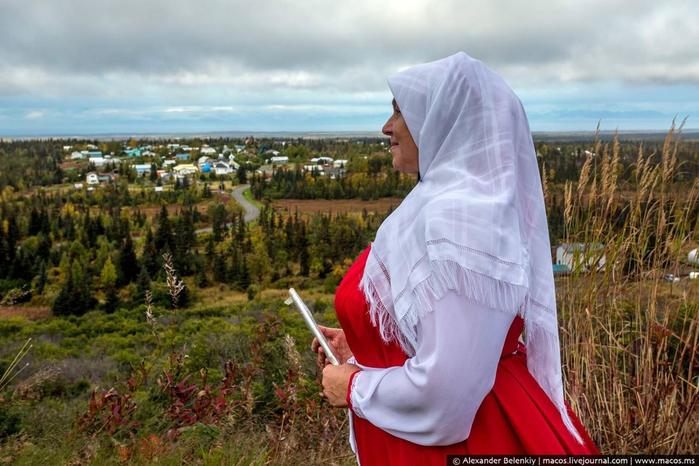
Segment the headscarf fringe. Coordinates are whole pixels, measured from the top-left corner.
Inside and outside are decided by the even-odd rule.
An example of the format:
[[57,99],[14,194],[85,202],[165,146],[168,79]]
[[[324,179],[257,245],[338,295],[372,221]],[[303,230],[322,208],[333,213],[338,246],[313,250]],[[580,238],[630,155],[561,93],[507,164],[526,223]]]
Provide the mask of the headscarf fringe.
[[[552,332],[539,322],[525,318],[525,328],[527,355],[527,368],[532,375],[557,408],[564,424],[573,437],[582,445],[584,441],[570,418],[564,399],[562,380],[560,357],[558,348],[560,348],[558,332]],[[531,299],[525,299],[525,307],[541,306],[537,303],[533,303]]]
[[[454,291],[469,301],[485,306],[497,312],[507,312],[524,318],[527,347],[527,368],[557,408],[567,429],[580,444],[584,442],[569,416],[564,400],[561,379],[558,331],[556,326],[551,327],[551,318],[542,317],[556,312],[532,300],[526,287],[511,284],[471,270],[451,260],[430,260],[430,275],[415,285],[404,298],[410,303],[399,319],[393,306],[387,307],[384,303],[391,303],[391,299],[382,298],[381,290],[390,290],[390,282],[383,281],[390,279],[380,261],[370,252],[359,287],[367,300],[372,324],[377,327],[384,342],[397,342],[408,356],[413,356],[417,347],[417,323],[427,314],[434,311],[434,304],[450,291]],[[538,307],[537,312],[529,312],[533,306]]]

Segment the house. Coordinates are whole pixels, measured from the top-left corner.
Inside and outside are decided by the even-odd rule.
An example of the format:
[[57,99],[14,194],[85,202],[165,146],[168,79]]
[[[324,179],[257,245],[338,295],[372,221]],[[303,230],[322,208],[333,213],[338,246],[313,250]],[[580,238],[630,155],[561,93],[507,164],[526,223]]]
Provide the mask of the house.
[[336,168],[345,168],[348,162],[348,160],[344,159],[333,160],[333,167]]
[[165,160],[162,164],[163,167],[173,166],[177,164],[177,160]]
[[93,172],[91,172],[86,175],[86,183],[89,185],[95,185],[99,184],[99,179],[97,174]]
[[234,146],[236,153],[238,153],[242,152],[245,148],[247,146],[243,145],[234,145]]
[[214,163],[214,170],[216,175],[219,176],[223,176],[228,175],[234,172],[235,171],[232,166],[224,161],[218,161]]
[[89,159],[89,162],[95,166],[97,168],[99,168],[105,165],[106,163],[111,161],[111,160],[101,157],[93,157]]
[[272,156],[270,160],[273,165],[284,165],[288,164],[289,160],[287,156]]
[[695,265],[699,265],[699,249],[695,248],[688,253],[688,257],[687,259],[689,263]]
[[198,170],[196,166],[192,164],[182,164],[174,167],[173,171],[176,177],[181,179],[187,176],[195,174]]
[[129,149],[124,149],[124,154],[129,157],[139,157],[143,154],[140,148],[127,148]]
[[274,157],[278,156],[280,153],[280,152],[276,150],[271,149],[264,152],[265,155],[271,155]]
[[[323,169],[320,173],[323,175],[328,175],[332,179],[336,179],[344,177],[345,173],[345,169],[343,168],[328,167]],[[322,169],[322,166],[318,166],[316,167],[321,167]]]
[[164,182],[166,182],[173,178],[173,174],[164,170],[157,170],[157,176]]
[[175,156],[177,160],[186,161],[187,161],[190,159],[190,155],[187,153],[179,153],[175,155]]
[[205,155],[214,155],[217,153],[215,149],[207,145],[203,145],[200,150],[200,154]]
[[150,150],[146,150],[141,153],[142,158],[143,157],[153,157],[157,154],[156,153]]
[[103,153],[100,151],[96,151],[92,150],[94,151],[82,151],[83,154],[87,155],[88,158],[99,158],[103,157]]
[[77,189],[82,189],[83,187],[83,183],[74,183],[74,188]]
[[600,243],[563,243],[556,248],[556,264],[565,265],[572,271],[578,270],[585,271],[595,268],[598,270],[603,268],[606,262],[606,258],[604,252],[604,245]]
[[322,157],[318,157],[310,159],[310,162],[313,163],[325,165],[328,165],[333,163],[334,159],[324,156],[320,156]]
[[315,171],[319,172],[323,172],[323,166],[321,165],[304,165],[303,170],[307,172],[311,172]]
[[67,152],[71,150],[73,146],[69,145],[65,145],[67,146],[63,146],[63,151]]
[[237,170],[241,167],[240,166],[235,160],[232,154],[229,158],[228,164],[235,170]]
[[71,153],[70,158],[72,160],[80,160],[84,158],[86,156],[81,152],[75,151]]
[[133,167],[138,175],[141,176],[145,174],[150,174],[151,172],[151,168],[152,168],[150,164],[134,164]]

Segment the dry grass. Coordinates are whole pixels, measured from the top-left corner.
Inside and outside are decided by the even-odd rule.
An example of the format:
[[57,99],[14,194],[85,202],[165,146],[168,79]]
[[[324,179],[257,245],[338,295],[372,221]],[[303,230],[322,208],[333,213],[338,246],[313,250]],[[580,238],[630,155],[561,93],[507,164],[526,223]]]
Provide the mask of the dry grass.
[[17,317],[21,317],[30,320],[41,320],[49,317],[52,315],[49,307],[9,306],[0,306],[0,319],[7,319]]
[[290,199],[275,200],[272,203],[273,208],[292,214],[298,209],[299,213],[303,215],[307,215],[315,213],[346,213],[350,212],[361,213],[364,208],[369,213],[373,212],[380,213],[388,212],[391,208],[395,209],[403,200],[399,198],[382,198],[374,201],[364,201],[355,199],[322,200]]
[[693,233],[689,215],[696,205],[699,186],[697,182],[681,197],[670,195],[673,177],[677,170],[677,135],[673,125],[660,154],[646,154],[640,145],[635,169],[638,191],[633,199],[620,199],[618,195],[619,147],[617,142],[595,145],[596,161],[591,155],[585,162],[578,185],[568,184],[565,189],[565,214],[567,242],[604,243],[606,267],[584,274],[576,273],[558,283],[561,336],[569,399],[604,453],[695,453],[699,431],[699,362],[698,284],[694,282],[671,284],[662,280],[663,273],[678,273]]

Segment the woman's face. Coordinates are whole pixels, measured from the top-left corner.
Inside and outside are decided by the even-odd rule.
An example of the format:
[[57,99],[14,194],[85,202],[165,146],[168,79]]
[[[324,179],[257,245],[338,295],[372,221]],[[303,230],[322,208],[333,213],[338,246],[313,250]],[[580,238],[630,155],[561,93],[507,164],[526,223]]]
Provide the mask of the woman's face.
[[418,149],[409,131],[405,121],[394,98],[392,102],[393,108],[393,113],[384,125],[381,132],[390,137],[390,149],[393,156],[393,168],[399,172],[416,174],[419,172],[418,153]]

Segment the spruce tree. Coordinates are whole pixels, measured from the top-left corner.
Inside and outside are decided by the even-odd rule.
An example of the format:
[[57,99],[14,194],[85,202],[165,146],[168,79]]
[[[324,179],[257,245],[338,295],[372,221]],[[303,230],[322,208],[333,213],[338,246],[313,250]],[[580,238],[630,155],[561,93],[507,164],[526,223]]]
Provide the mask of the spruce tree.
[[247,171],[244,165],[242,165],[242,163],[237,171],[237,176],[239,184],[245,184],[247,181]]
[[162,253],[167,250],[172,251],[174,248],[173,235],[168,213],[166,206],[162,205],[158,218],[154,241],[155,248],[158,253]]
[[160,266],[160,262],[157,249],[152,231],[149,226],[146,232],[146,236],[144,246],[142,257],[142,263],[147,273],[151,277],[155,277],[159,270]]
[[133,297],[133,303],[143,303],[145,300],[146,291],[150,290],[150,284],[151,282],[150,277],[145,265],[141,265],[140,271],[136,280],[136,292]]
[[140,269],[134,249],[133,242],[130,232],[127,230],[118,258],[118,276],[119,278],[118,283],[122,286],[131,282],[135,279]]
[[214,256],[213,267],[213,272],[214,280],[220,283],[225,283],[227,276],[227,270],[225,258],[222,254],[217,254]]

